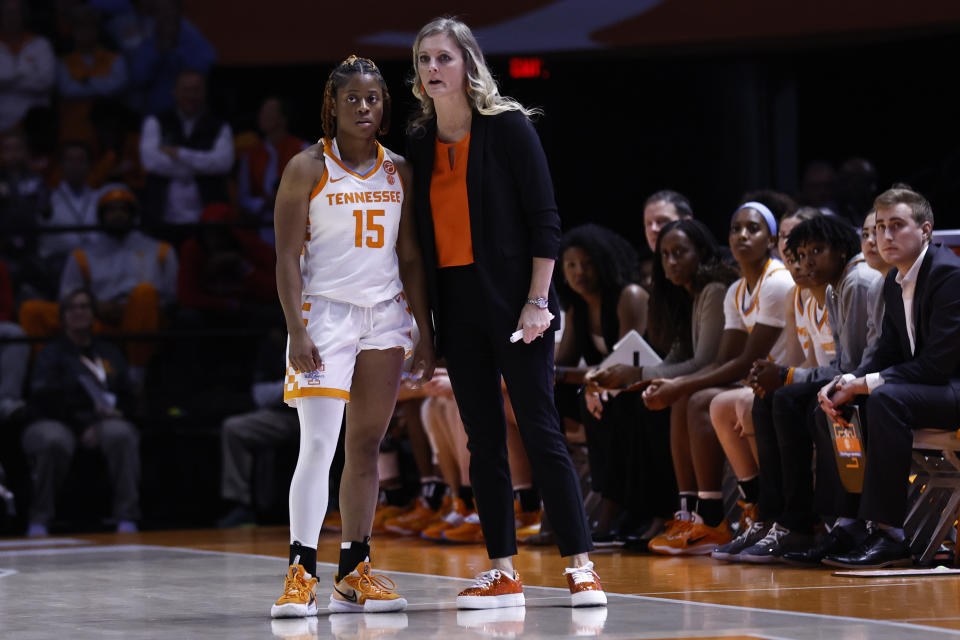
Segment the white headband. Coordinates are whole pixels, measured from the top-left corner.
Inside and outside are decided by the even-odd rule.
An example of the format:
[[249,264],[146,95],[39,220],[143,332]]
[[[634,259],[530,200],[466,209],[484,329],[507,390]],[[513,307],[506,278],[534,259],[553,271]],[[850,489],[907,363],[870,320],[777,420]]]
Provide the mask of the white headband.
[[772,236],[777,236],[777,224],[776,219],[771,210],[765,204],[755,201],[750,201],[740,205],[733,215],[746,208],[750,208],[756,210],[765,220]]

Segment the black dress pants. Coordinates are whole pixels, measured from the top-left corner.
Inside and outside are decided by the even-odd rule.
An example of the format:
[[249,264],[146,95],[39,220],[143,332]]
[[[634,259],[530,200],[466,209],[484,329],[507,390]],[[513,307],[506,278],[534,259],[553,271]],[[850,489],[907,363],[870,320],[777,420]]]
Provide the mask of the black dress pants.
[[677,505],[677,488],[670,450],[670,412],[647,410],[639,392],[622,392],[605,403],[601,419],[597,419],[583,408],[583,415],[591,473],[591,483],[594,491],[624,508],[629,514],[628,526],[638,526],[651,517],[670,518]]
[[[764,398],[757,398],[753,405],[753,422],[757,437],[757,449],[760,456],[760,483],[763,497],[774,490],[780,492],[773,500],[780,509],[779,514],[772,509],[766,508],[761,498],[759,517],[778,522],[792,531],[812,533],[816,518],[813,508],[813,438],[807,425],[817,405],[817,393],[826,381],[799,382],[781,387]],[[779,469],[773,469],[769,459],[775,446]],[[832,460],[832,450],[826,450],[827,460]],[[780,478],[770,477],[779,471]]]
[[503,321],[491,321],[475,268],[467,266],[439,270],[440,308],[438,332],[455,396],[468,438],[468,448],[471,454],[470,476],[489,558],[511,557],[517,553],[512,485],[506,446],[506,430],[501,389],[501,374],[506,383],[536,484],[540,490],[546,512],[555,531],[561,555],[568,556],[593,550],[577,474],[570,458],[554,401],[554,335],[551,330],[529,344],[511,343]]
[[859,518],[902,528],[907,509],[908,478],[912,459],[913,428],[929,428],[956,429],[960,419],[957,395],[950,386],[889,383],[876,388],[869,396],[857,398],[866,409],[866,417],[861,416],[866,436],[864,482],[859,513]]

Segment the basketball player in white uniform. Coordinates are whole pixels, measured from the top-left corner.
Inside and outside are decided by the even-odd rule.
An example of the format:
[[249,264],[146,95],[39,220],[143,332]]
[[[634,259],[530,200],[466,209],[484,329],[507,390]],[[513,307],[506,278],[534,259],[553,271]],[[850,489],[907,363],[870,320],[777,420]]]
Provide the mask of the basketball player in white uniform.
[[328,476],[346,403],[345,464],[339,491],[343,528],[339,565],[330,599],[330,611],[401,611],[407,604],[387,577],[371,574],[369,539],[378,491],[377,460],[380,446],[396,402],[403,360],[413,348],[412,332],[414,317],[422,329],[413,362],[425,380],[433,374],[434,358],[423,273],[412,215],[412,172],[405,159],[383,148],[375,139],[389,124],[390,97],[381,74],[372,61],[351,56],[332,72],[325,88],[322,115],[325,138],[295,156],[285,169],[276,200],[277,284],[289,332],[285,400],[298,410],[301,432],[299,458],[291,484],[289,501],[291,532],[290,561],[283,594],[272,608],[272,617],[299,617],[317,614],[316,548],[328,498]]

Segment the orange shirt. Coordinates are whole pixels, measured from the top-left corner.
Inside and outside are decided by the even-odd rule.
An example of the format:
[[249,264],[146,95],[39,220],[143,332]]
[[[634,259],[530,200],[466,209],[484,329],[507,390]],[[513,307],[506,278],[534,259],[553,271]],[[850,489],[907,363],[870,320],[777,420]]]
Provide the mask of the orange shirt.
[[[474,263],[466,179],[470,136],[469,132],[464,138],[457,142],[449,144],[436,140],[435,156],[431,182],[430,198],[436,245],[437,266],[441,268],[466,265]],[[449,155],[451,147],[454,151],[454,161],[452,169]]]

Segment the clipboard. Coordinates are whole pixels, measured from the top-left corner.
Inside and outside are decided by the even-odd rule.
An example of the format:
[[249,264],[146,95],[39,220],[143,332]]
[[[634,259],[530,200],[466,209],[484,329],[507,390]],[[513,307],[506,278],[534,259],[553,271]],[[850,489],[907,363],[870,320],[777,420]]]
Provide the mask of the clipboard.
[[[662,359],[656,352],[636,330],[631,329],[614,345],[613,349],[597,368],[605,368],[617,364],[638,367],[653,366],[661,363]],[[622,390],[608,390],[609,395],[614,396]]]

